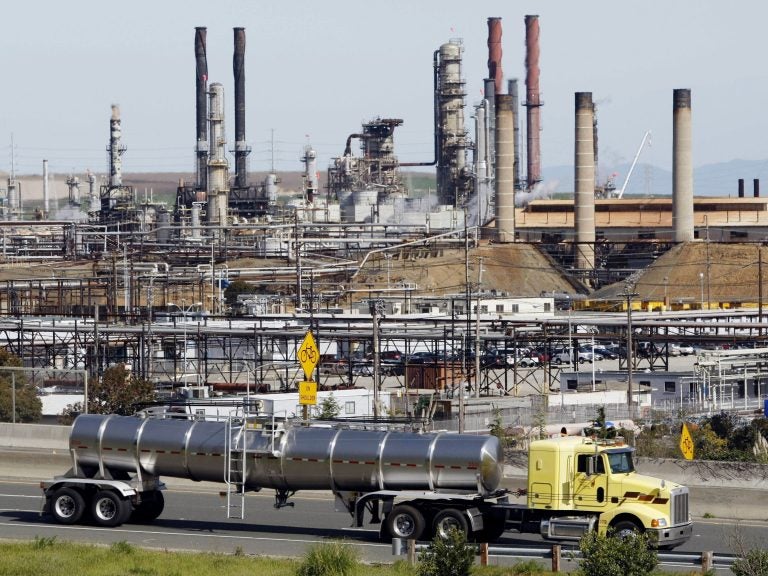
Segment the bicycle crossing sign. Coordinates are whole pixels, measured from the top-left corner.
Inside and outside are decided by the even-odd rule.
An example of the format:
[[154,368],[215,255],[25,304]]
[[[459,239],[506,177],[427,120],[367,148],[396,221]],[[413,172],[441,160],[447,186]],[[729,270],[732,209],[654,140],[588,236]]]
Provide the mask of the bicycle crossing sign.
[[304,372],[306,381],[312,381],[312,375],[319,361],[320,354],[314,337],[310,329],[308,330],[297,352],[297,356]]
[[692,438],[685,422],[682,427],[680,442],[679,446],[684,457],[688,460],[692,460],[694,456],[694,444]]

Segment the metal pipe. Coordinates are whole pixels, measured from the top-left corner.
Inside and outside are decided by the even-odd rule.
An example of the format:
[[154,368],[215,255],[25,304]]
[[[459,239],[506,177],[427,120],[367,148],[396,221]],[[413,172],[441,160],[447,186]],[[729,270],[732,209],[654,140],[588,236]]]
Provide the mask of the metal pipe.
[[693,209],[693,175],[692,152],[691,115],[691,89],[675,89],[673,93],[673,197],[672,201],[673,215],[673,233],[675,242],[688,242],[694,240]]
[[496,125],[496,173],[495,186],[496,208],[496,223],[497,241],[502,242],[515,242],[515,204],[514,175],[514,113],[511,106],[511,96],[500,94],[495,97]]
[[574,188],[575,192],[574,210],[575,222],[575,267],[579,270],[590,272],[594,269],[595,215],[595,171],[594,148],[594,109],[591,92],[576,92],[575,97],[575,156],[574,160],[575,172]]
[[503,94],[503,88],[502,49],[502,25],[500,17],[490,17],[487,19],[488,29],[488,38],[487,42],[489,54],[488,59],[488,77],[494,80],[496,94]]
[[540,74],[539,65],[539,28],[538,15],[525,15],[526,35],[526,101],[525,105],[527,109],[527,185],[530,190],[541,180],[540,135],[540,109],[541,103],[540,99],[539,78]]
[[47,219],[49,212],[49,183],[48,160],[44,158],[43,163],[43,189],[44,217]]
[[[403,162],[399,164],[401,167],[418,166],[432,166],[436,165],[440,156],[440,148],[439,127],[440,123],[439,102],[439,61],[438,57],[440,50],[435,50],[433,54],[433,160],[429,162]],[[350,139],[347,140],[347,150],[349,150]],[[361,135],[350,135],[350,138],[362,136]]]
[[246,40],[244,28],[234,28],[234,52],[233,61],[234,83],[235,115],[235,186],[241,188],[247,187],[247,157],[252,149],[246,144],[245,123],[245,74],[244,69]]
[[208,182],[208,159],[209,149],[208,145],[207,110],[207,86],[208,78],[206,44],[207,29],[203,27],[195,27],[195,36],[196,80],[196,141],[197,163],[197,189],[206,189]]

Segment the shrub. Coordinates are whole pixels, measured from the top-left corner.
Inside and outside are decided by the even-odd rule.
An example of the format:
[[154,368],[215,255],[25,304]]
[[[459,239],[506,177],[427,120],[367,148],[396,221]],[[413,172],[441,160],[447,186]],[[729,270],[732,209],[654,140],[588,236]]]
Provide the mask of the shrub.
[[468,576],[474,563],[476,552],[475,547],[467,542],[466,536],[462,530],[450,529],[447,540],[436,536],[428,548],[420,553],[417,572],[418,576]]
[[297,570],[297,576],[349,576],[355,573],[359,565],[358,555],[350,546],[342,542],[330,542],[311,547],[307,552]]
[[583,556],[578,572],[582,576],[644,576],[652,573],[658,564],[656,551],[650,548],[648,535],[643,534],[622,538],[601,535],[596,532],[589,532],[580,540],[579,548]]
[[754,549],[750,549],[746,554],[734,561],[730,571],[736,576],[768,576],[768,550]]

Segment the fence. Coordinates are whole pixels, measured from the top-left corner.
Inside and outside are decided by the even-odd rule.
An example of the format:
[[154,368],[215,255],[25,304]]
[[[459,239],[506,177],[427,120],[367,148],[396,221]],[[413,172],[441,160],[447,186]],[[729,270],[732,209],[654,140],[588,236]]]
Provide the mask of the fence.
[[[490,557],[500,557],[551,560],[551,571],[560,572],[562,561],[573,561],[577,562],[583,558],[580,550],[564,549],[558,543],[548,547],[542,546],[491,546],[484,543],[477,546],[477,552],[481,565],[488,565]],[[681,552],[668,551],[656,553],[660,565],[690,567],[700,567],[702,574],[706,574],[713,569],[729,569],[738,556],[727,554],[716,554],[710,551],[700,552]],[[398,556],[406,556],[411,564],[415,564],[417,552],[430,548],[428,544],[418,543],[414,540],[406,540],[398,538],[392,538],[392,554]]]

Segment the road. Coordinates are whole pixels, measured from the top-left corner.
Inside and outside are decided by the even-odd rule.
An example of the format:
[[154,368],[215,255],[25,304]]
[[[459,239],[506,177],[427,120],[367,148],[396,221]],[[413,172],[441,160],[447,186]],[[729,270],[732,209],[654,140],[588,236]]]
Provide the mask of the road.
[[[94,525],[65,526],[54,523],[50,517],[40,517],[39,512],[42,500],[38,483],[27,480],[2,480],[0,484],[0,539],[30,539],[55,536],[58,540],[102,544],[124,541],[140,547],[232,553],[239,549],[246,554],[298,557],[311,545],[332,539],[344,539],[357,549],[364,560],[371,562],[392,562],[391,544],[378,542],[378,526],[368,525],[361,529],[351,528],[351,517],[344,512],[335,512],[332,498],[326,493],[301,493],[294,497],[295,507],[274,510],[272,493],[249,494],[246,500],[246,520],[226,519],[225,498],[220,497],[213,487],[173,486],[166,493],[166,508],[162,516],[152,524],[127,524],[117,528],[101,528]],[[768,522],[737,522],[719,519],[700,519],[695,522],[693,539],[677,550],[695,552],[711,550],[717,553],[732,553],[728,543],[739,530],[753,547],[765,545],[768,540]],[[521,535],[511,531],[499,541],[504,545],[545,545],[536,535]],[[511,559],[494,559],[494,563],[512,563]]]

